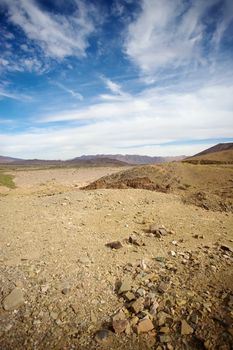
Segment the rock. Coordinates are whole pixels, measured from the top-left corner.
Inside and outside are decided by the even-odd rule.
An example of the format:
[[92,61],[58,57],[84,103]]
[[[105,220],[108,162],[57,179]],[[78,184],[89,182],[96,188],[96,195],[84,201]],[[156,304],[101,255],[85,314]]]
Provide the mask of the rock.
[[174,257],[176,256],[176,252],[174,251],[170,251],[170,255]]
[[164,293],[168,290],[169,286],[169,284],[164,282],[161,282],[158,286],[158,290],[160,293]]
[[53,320],[57,320],[58,318],[58,313],[56,312],[52,312],[54,311],[50,312],[50,316]]
[[135,299],[135,295],[131,292],[130,291],[126,293],[125,294],[124,296],[127,301],[131,301]]
[[145,271],[147,269],[147,265],[144,259],[143,258],[140,262],[140,265],[139,265],[141,269]]
[[112,322],[112,326],[115,332],[115,333],[119,334],[125,331],[128,325],[129,325],[128,320],[124,319],[126,320],[115,320]]
[[150,314],[154,317],[156,317],[157,313],[157,308],[158,310],[159,305],[157,301],[154,301],[150,309]]
[[163,236],[164,236],[168,234],[167,230],[164,228],[159,228],[159,233]]
[[133,317],[132,317],[130,321],[130,325],[133,327],[136,326],[139,320],[140,319],[136,316],[135,316]]
[[42,285],[41,287],[41,291],[42,293],[46,293],[48,291],[49,287],[48,283],[47,285]]
[[171,341],[171,337],[169,335],[163,334],[165,335],[161,335],[160,334],[159,339],[161,343],[169,343]]
[[161,327],[159,331],[161,332],[159,333],[163,333],[166,334],[170,333],[170,328],[165,326],[163,327]]
[[70,287],[67,283],[67,285],[64,285],[61,291],[63,295],[64,294],[65,295],[69,293],[70,289]]
[[80,257],[79,260],[80,263],[84,265],[90,265],[91,262],[89,258],[84,256],[85,257]]
[[112,332],[108,331],[110,330],[103,329],[98,331],[95,334],[95,340],[100,344],[105,344],[109,343],[110,339],[111,341]]
[[229,245],[223,244],[219,247],[226,252],[233,252],[233,248]]
[[142,333],[146,333],[154,329],[154,326],[151,320],[149,319],[143,319],[145,320],[141,320],[137,326],[137,332],[138,334]]
[[115,321],[121,320],[125,320],[126,317],[124,312],[121,310],[115,314],[112,318],[113,323]]
[[118,292],[120,294],[130,291],[132,287],[132,283],[131,279],[130,279],[126,277],[122,282]]
[[137,246],[141,246],[142,244],[137,238],[136,236],[132,235],[131,235],[128,240],[130,244],[136,245]]
[[66,293],[67,295],[70,289],[66,287],[64,288],[63,288],[61,292],[62,292],[62,294],[66,295]]
[[96,323],[98,320],[94,311],[92,310],[91,309],[90,315],[90,319],[92,323]]
[[17,308],[23,304],[24,304],[24,298],[23,293],[21,289],[16,287],[17,288],[14,288],[10,294],[4,299],[3,304],[4,309],[7,311],[13,310]]
[[166,262],[166,258],[164,257],[155,257],[154,259],[159,262],[164,263]]
[[143,310],[144,308],[144,299],[141,297],[139,298],[135,301],[132,303],[131,307],[134,313],[136,314]]
[[146,292],[145,291],[143,288],[139,288],[137,291],[137,294],[142,297],[145,297]]
[[166,322],[167,319],[171,317],[166,313],[162,311],[160,311],[157,316],[158,324],[159,326],[163,326]]
[[187,335],[192,334],[194,330],[193,329],[187,322],[186,320],[182,320],[181,323],[181,335]]
[[154,234],[156,238],[157,236],[158,238],[162,236],[164,236],[168,234],[167,230],[163,227],[158,227],[157,225],[154,224],[150,225],[149,232]]
[[107,243],[106,246],[112,249],[119,249],[123,247],[120,241],[112,241],[114,242]]

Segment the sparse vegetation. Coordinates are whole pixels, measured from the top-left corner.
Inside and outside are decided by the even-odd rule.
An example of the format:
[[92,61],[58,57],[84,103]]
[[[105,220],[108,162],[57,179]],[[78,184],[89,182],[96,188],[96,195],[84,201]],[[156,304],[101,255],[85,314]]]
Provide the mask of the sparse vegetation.
[[0,174],[0,186],[4,186],[10,188],[14,188],[16,187],[14,181],[13,182],[14,177],[12,175],[8,174],[7,174],[3,171],[1,169]]

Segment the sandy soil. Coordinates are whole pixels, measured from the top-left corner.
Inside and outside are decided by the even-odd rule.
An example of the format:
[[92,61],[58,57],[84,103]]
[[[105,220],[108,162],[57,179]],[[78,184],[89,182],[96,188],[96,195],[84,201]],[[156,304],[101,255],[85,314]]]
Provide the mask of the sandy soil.
[[[8,191],[0,196],[0,296],[2,303],[0,309],[0,348],[5,349],[158,349],[232,349],[232,325],[229,320],[232,316],[232,307],[229,300],[233,294],[233,285],[232,256],[231,251],[220,249],[223,244],[233,248],[233,213],[207,211],[192,205],[185,205],[178,195],[161,193],[139,189],[105,189],[82,191],[78,187],[108,173],[120,169],[103,169],[19,171],[16,175],[17,189]],[[128,318],[135,317],[125,303],[123,295],[119,295],[117,285],[125,276],[134,280],[133,294],[137,295],[137,288],[144,288],[146,294],[152,291],[159,305],[158,310],[170,314],[170,320],[165,325],[169,330],[169,340],[161,337],[161,329],[157,316],[153,318],[154,330],[138,336],[132,327],[128,333],[116,334],[111,327],[111,318],[118,311],[123,309]],[[23,302],[12,310],[6,310],[4,300],[16,286],[23,294]],[[167,232],[173,232],[158,238],[148,232],[151,224],[165,227]],[[179,327],[180,323],[184,317],[192,326],[193,334],[183,335]],[[103,328],[111,331],[107,339],[99,341],[95,336],[96,332]],[[170,280],[169,290],[164,292],[156,289],[159,282]],[[113,241],[120,241],[123,247],[117,250],[106,247],[105,244]],[[194,309],[200,313],[197,323],[190,321]],[[129,244],[129,238],[132,234],[140,244]],[[157,276],[150,284],[146,278],[153,272]],[[145,318],[145,310],[137,318]],[[219,321],[215,321],[217,312]],[[170,304],[166,304],[165,300],[169,300]]]

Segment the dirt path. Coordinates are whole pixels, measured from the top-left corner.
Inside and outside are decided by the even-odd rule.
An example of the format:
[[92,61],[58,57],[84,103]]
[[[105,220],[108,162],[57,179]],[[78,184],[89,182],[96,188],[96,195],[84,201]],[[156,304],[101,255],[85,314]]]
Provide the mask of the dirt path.
[[[233,290],[232,258],[229,252],[221,252],[221,244],[233,245],[233,215],[225,213],[206,211],[191,205],[184,205],[178,196],[142,190],[108,190],[82,191],[74,187],[113,169],[104,169],[91,173],[86,170],[76,171],[70,169],[64,171],[20,172],[16,179],[18,189],[10,191],[7,196],[0,196],[0,241],[1,245],[0,258],[0,292],[2,303],[0,310],[0,349],[97,349],[103,347],[109,349],[219,349],[216,342],[223,342],[214,338],[214,333],[218,334],[230,331],[229,324],[218,329],[209,327],[206,335],[198,327],[205,323],[206,314],[200,316],[194,335],[181,336],[175,325],[184,317],[191,315],[191,303],[184,304],[189,294],[193,291],[192,302],[202,310],[204,303],[209,304],[208,316],[227,301]],[[174,326],[170,325],[171,336],[169,341],[163,342],[158,332],[156,317],[153,322],[156,330],[139,336],[132,329],[129,334],[118,334],[112,333],[107,341],[96,342],[95,333],[104,326],[110,328],[112,314],[125,307],[124,299],[117,293],[116,284],[126,276],[132,276],[138,288],[143,286],[142,279],[153,271],[158,277],[151,285],[147,284],[143,288],[149,292],[157,285],[164,274],[171,278],[171,293],[159,294],[160,311],[169,312],[174,322]],[[15,309],[5,311],[4,303],[5,299],[15,287],[23,293],[23,300]],[[174,233],[157,238],[147,231],[152,223]],[[110,249],[104,245],[112,241],[120,241],[123,247],[118,250]],[[169,308],[164,303],[165,295],[175,297],[175,306]],[[46,182],[46,190],[38,191],[39,181]],[[220,349],[230,349],[231,338],[227,332],[226,347]],[[129,244],[129,238],[132,234],[140,244]],[[191,256],[199,264],[197,270],[191,263]],[[166,264],[160,263],[155,264],[157,258],[165,259]],[[210,340],[210,346],[201,345]],[[27,192],[29,185],[31,190]]]

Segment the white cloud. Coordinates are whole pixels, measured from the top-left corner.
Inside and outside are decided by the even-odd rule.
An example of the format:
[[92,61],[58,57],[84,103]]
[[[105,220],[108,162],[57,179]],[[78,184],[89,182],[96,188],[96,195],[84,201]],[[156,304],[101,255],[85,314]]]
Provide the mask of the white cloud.
[[29,39],[34,41],[42,50],[45,56],[48,56],[57,59],[63,59],[64,57],[72,55],[80,57],[85,56],[88,45],[88,36],[95,30],[92,16],[91,15],[93,8],[89,5],[88,10],[84,2],[80,0],[76,0],[77,8],[73,14],[69,16],[45,12],[40,8],[37,5],[34,0],[10,0],[12,1],[3,0],[8,9],[8,16],[10,21],[21,28]]
[[84,98],[79,92],[72,90],[74,89],[68,88],[64,85],[58,82],[54,82],[53,84],[57,86],[61,89],[65,91],[71,95],[71,96],[80,100],[81,102]]
[[8,91],[5,87],[0,85],[0,100],[3,99],[11,99],[19,101],[28,101],[32,100],[32,97],[28,95],[21,93]]
[[120,85],[114,82],[108,78],[107,78],[103,76],[101,76],[101,78],[109,90],[114,93],[117,94],[121,95],[122,94],[121,87]]
[[[136,19],[129,24],[125,45],[125,49],[127,54],[140,68],[145,74],[151,74],[156,72],[160,69],[171,68],[175,68],[190,64],[194,65],[205,64],[208,57],[202,51],[207,37],[205,32],[206,28],[203,18],[207,11],[212,6],[218,2],[217,0],[205,0],[207,1],[197,0],[189,2],[181,0],[142,0],[141,5],[141,11]],[[228,17],[225,12],[222,19],[216,26],[216,30],[213,35],[215,37],[215,41],[219,41],[232,19],[232,0],[224,0],[222,4],[228,4],[225,11],[229,13]]]
[[[231,138],[233,134],[232,119],[233,102],[232,98],[233,92],[233,84],[231,80],[230,83],[210,82],[200,86],[194,90],[182,91],[178,89],[160,89],[150,88],[137,95],[125,98],[116,94],[117,100],[101,101],[80,109],[65,111],[55,114],[45,116],[40,119],[36,129],[13,135],[0,135],[0,148],[4,154],[21,157],[40,157],[45,154],[47,158],[71,158],[81,154],[112,153],[118,153],[162,155],[192,154],[208,146],[208,144],[196,145],[185,145],[185,141],[224,138]],[[61,121],[60,127],[55,127],[47,123]],[[175,142],[175,145],[163,145],[170,142]],[[178,144],[183,142],[184,146]]]

